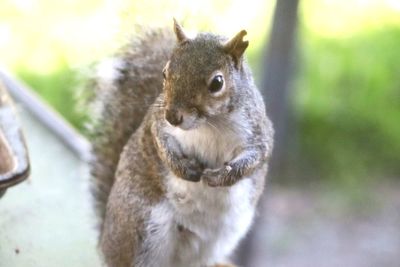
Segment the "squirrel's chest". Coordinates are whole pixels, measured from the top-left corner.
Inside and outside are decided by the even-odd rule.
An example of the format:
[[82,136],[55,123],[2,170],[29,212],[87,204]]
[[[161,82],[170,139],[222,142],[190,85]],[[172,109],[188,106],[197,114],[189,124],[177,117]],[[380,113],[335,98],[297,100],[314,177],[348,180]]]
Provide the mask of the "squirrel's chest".
[[[251,224],[255,208],[251,200],[254,193],[254,185],[252,179],[243,179],[233,186],[229,187],[212,188],[202,181],[194,183],[186,181],[176,177],[169,177],[167,184],[167,194],[168,204],[172,219],[176,225],[180,225],[184,229],[184,233],[178,233],[177,241],[182,239],[178,236],[183,234],[185,242],[178,241],[176,245],[179,252],[179,261],[184,262],[194,258],[198,257],[199,262],[207,262],[210,260],[221,260],[231,252],[239,240],[244,235]],[[196,252],[196,256],[193,256],[192,252]]]
[[214,168],[221,167],[226,162],[234,158],[236,151],[242,146],[243,140],[241,135],[233,132],[220,130],[218,129],[207,127],[202,127],[189,131],[180,130],[176,128],[172,130],[172,133],[178,141],[184,153],[190,156],[195,156],[207,165],[208,168]]
[[203,232],[210,228],[211,234],[215,234],[215,230],[225,224],[232,224],[236,221],[240,221],[239,214],[247,214],[248,211],[252,212],[254,208],[251,200],[255,189],[253,181],[247,178],[243,179],[234,185],[229,187],[210,187],[202,180],[198,182],[194,182],[186,181],[180,178],[176,177],[171,173],[171,177],[166,181],[167,189],[167,197],[175,212],[177,221],[180,221],[189,228],[195,232]]

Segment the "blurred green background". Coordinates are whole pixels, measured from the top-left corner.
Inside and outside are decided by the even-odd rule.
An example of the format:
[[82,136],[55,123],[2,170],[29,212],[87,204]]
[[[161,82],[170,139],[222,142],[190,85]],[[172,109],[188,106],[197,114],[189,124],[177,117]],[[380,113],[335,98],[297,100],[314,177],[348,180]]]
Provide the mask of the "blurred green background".
[[[296,150],[298,155],[292,168],[309,176],[324,180],[344,181],[357,184],[360,179],[376,179],[399,176],[400,170],[400,25],[400,2],[395,0],[345,1],[329,1],[305,0],[300,2],[296,55],[296,69],[291,90],[291,98],[298,131]],[[0,57],[3,64],[36,91],[80,131],[84,132],[85,113],[77,105],[76,92],[85,81],[85,68],[94,62],[109,55],[118,48],[135,29],[135,24],[153,26],[170,26],[172,16],[179,18],[189,30],[210,30],[230,36],[242,28],[248,29],[251,46],[247,54],[258,81],[262,72],[261,54],[267,44],[275,1],[227,1],[164,1],[58,0],[1,0],[0,5]]]

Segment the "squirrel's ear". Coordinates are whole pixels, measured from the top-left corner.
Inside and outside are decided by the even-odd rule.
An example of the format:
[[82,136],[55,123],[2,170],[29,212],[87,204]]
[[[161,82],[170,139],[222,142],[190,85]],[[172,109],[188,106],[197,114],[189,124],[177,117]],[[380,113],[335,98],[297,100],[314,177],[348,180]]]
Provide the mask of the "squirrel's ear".
[[182,43],[189,40],[189,39],[186,35],[181,26],[174,17],[173,22],[174,20],[174,31],[176,35],[178,42],[178,43]]
[[233,57],[236,67],[238,67],[240,61],[245,51],[249,44],[249,42],[248,41],[244,41],[243,38],[247,33],[245,30],[243,30],[239,32],[239,33],[226,43],[225,43],[223,47],[225,52],[229,54]]

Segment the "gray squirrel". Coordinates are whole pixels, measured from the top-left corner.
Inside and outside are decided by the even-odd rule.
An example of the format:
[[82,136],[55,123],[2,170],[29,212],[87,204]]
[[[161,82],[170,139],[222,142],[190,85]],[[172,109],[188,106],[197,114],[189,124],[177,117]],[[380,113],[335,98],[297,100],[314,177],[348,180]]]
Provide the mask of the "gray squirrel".
[[267,167],[273,144],[273,127],[266,115],[263,99],[254,83],[251,72],[244,58],[244,53],[249,43],[243,39],[247,32],[243,30],[231,39],[209,33],[201,33],[190,39],[179,24],[174,20],[174,32],[164,29],[145,31],[99,69],[97,78],[91,86],[96,89],[98,108],[92,127],[93,158],[91,164],[94,197],[101,221],[99,244],[106,267],[204,267],[230,266],[228,257],[248,230],[252,222],[258,200],[263,190]]

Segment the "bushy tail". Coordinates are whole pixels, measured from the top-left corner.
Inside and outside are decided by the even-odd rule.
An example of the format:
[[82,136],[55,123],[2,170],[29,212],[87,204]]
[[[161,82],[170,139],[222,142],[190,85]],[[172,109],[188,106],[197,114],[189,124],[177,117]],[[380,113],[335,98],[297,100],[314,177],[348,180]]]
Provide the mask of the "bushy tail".
[[93,181],[92,188],[96,203],[96,209],[103,221],[106,203],[113,183],[116,169],[122,149],[130,137],[140,125],[147,110],[162,90],[162,71],[174,44],[173,34],[169,31],[159,29],[144,32],[132,40],[113,58],[104,61],[97,67],[96,78],[90,83],[95,92],[93,120],[89,128],[92,145],[91,173]]

